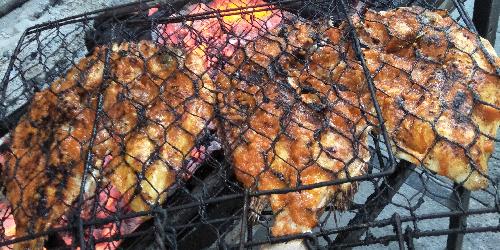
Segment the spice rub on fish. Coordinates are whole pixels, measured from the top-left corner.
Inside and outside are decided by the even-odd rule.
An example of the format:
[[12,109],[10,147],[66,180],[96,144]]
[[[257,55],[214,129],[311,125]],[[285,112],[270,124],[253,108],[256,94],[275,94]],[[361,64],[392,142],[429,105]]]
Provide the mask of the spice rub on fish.
[[[315,76],[309,73],[300,74],[304,66],[292,58],[281,56],[289,53],[289,56],[297,55],[295,48],[304,45],[298,43],[311,38],[306,34],[299,33],[314,27],[298,21],[295,26],[290,26],[290,32],[295,32],[294,36],[289,36],[289,41],[296,37],[297,43],[288,43],[281,37],[274,35],[265,36],[248,43],[244,48],[238,51],[219,73],[216,84],[219,93],[217,101],[221,115],[220,130],[220,137],[225,139],[224,147],[235,169],[236,177],[249,189],[261,191],[290,188],[359,176],[365,173],[370,156],[367,144],[367,134],[371,129],[362,118],[357,93],[348,90],[360,86],[352,86],[360,82],[344,79],[347,87],[338,93],[334,86],[325,84],[321,86],[326,99],[323,103],[314,103],[316,99],[302,93],[298,88],[289,83],[289,78],[296,77],[301,80],[328,76]],[[326,206],[331,203],[336,209],[345,209],[351,201],[356,189],[356,182],[348,182],[343,184],[281,194],[271,194],[267,198],[276,217],[271,231],[274,236],[286,235],[311,231],[318,223],[319,217]],[[351,64],[339,58],[331,64]],[[275,69],[277,60],[284,60],[280,64],[283,68]],[[318,57],[326,51],[318,51]]]
[[412,7],[379,12],[368,11],[363,19],[355,18],[354,24],[362,42],[366,47],[364,53],[368,68],[373,75],[374,83],[377,89],[377,97],[395,152],[398,157],[423,166],[458,183],[470,190],[486,188],[488,184],[488,160],[494,150],[498,127],[500,123],[500,61],[490,43],[468,30],[460,26],[444,11],[432,11],[417,7]]
[[[233,59],[232,66],[226,66],[216,84],[222,91],[218,99],[223,119],[221,127],[229,140],[227,144],[237,177],[248,188],[256,190],[272,190],[365,174],[369,154],[367,150],[367,132],[378,124],[363,70],[347,37],[349,31],[346,22],[337,27],[330,27],[324,22],[313,23],[300,20],[283,25],[281,29],[250,42]],[[376,94],[394,150],[399,158],[418,164],[447,177],[471,190],[487,187],[487,162],[493,150],[499,120],[499,60],[488,42],[478,39],[469,31],[460,27],[443,11],[431,11],[413,7],[381,12],[368,11],[364,19],[354,17],[354,24],[364,46],[363,53],[376,88]],[[307,191],[270,195],[271,206],[276,215],[272,231],[275,236],[310,231],[317,223],[317,217],[328,201],[336,195],[345,199],[341,204],[347,204],[354,193],[340,192],[338,187],[324,187]],[[346,190],[355,191],[355,183],[348,183]],[[479,43],[487,49],[481,50]],[[344,176],[333,174],[344,172]]]
[[[369,10],[364,17],[352,16],[354,25],[363,47],[362,51],[376,88],[376,98],[380,105],[393,148],[397,157],[425,167],[458,183],[470,190],[486,188],[488,184],[488,161],[494,149],[500,118],[499,92],[500,81],[499,70],[500,60],[489,43],[456,23],[445,11],[431,11],[416,6],[378,12]],[[262,48],[246,50],[255,58],[264,61],[286,76],[288,83],[308,106],[316,110],[323,110],[328,105],[342,108],[342,103],[351,108],[351,117],[357,117],[362,129],[364,122],[377,126],[373,104],[369,97],[367,83],[358,59],[354,54],[347,23],[341,23],[337,28],[328,26],[326,21],[300,21],[285,26],[279,33],[255,41]],[[328,98],[334,92],[340,101]],[[270,56],[273,46],[279,51]]]
[[[213,84],[200,68],[201,59],[194,55],[188,55],[184,58],[177,56],[176,52],[165,46],[159,47],[152,42],[114,44],[111,48],[99,47],[89,56],[82,59],[67,72],[66,76],[57,80],[47,89],[35,94],[29,106],[27,115],[23,116],[12,133],[10,151],[6,156],[2,179],[6,186],[7,198],[11,204],[16,226],[16,237],[42,232],[55,225],[62,216],[78,211],[73,205],[79,196],[88,151],[92,150],[93,155],[84,186],[84,198],[91,199],[95,194],[96,180],[103,179],[101,185],[113,185],[122,195],[120,203],[137,212],[147,210],[151,205],[160,204],[165,200],[167,190],[176,180],[177,175],[184,172],[191,153],[213,116]],[[16,249],[42,249],[44,241],[43,237],[33,240],[15,244]],[[109,53],[108,79],[104,79],[106,53]],[[91,150],[89,146],[94,124],[97,132]],[[97,103],[102,92],[102,110],[97,110]],[[105,157],[112,158],[111,162],[104,166]]]

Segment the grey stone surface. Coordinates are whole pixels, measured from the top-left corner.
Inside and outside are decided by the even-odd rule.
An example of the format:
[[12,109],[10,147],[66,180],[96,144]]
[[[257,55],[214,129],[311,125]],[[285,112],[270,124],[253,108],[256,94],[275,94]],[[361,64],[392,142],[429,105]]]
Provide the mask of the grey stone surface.
[[[56,1],[52,0],[31,0],[22,5],[20,8],[15,9],[8,14],[0,18],[0,55],[7,51],[13,51],[21,35],[28,27],[45,22],[52,21],[63,18],[103,8],[131,2],[134,0],[89,0],[85,1],[77,0],[60,0]],[[0,77],[4,77],[3,76],[7,67],[7,60],[3,56],[0,60]]]

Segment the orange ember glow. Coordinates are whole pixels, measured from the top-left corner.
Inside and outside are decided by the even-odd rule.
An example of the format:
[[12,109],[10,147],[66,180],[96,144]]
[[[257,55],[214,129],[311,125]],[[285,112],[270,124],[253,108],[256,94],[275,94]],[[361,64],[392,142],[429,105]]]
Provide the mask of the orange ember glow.
[[[283,14],[281,10],[271,10],[273,6],[266,5],[258,8],[259,5],[267,4],[262,0],[216,0],[208,4],[197,4],[189,6],[186,10],[181,12],[182,15],[191,15],[217,11],[220,13],[220,17],[205,18],[200,20],[180,22],[181,23],[171,23],[157,26],[161,33],[158,42],[182,48],[191,51],[205,57],[208,66],[212,63],[217,61],[217,56],[221,55],[229,57],[234,53],[235,48],[244,45],[249,41],[275,28],[280,24]],[[153,14],[157,10],[152,10],[149,14]],[[257,6],[253,8],[248,6]]]
[[[253,8],[246,8],[245,11],[252,11],[252,14],[240,14],[239,15],[240,11],[231,11],[229,15],[224,16],[223,19],[224,23],[231,25],[238,25],[239,22],[244,21],[250,25],[255,20],[266,20],[272,16],[274,12],[267,10],[269,11],[257,11]],[[220,10],[225,10],[236,9],[248,6],[254,6],[258,5],[265,4],[265,2],[258,0],[214,0],[211,5],[213,8]]]
[[[11,240],[15,236],[16,228],[15,222],[10,208],[6,202],[0,201],[0,233],[2,237],[2,239],[7,240]],[[6,246],[2,247],[0,247],[0,250],[5,250],[10,249],[11,246],[8,247]]]
[[[121,193],[113,186],[109,186],[100,192],[98,198],[99,205],[94,218],[102,219],[113,215],[118,210],[116,209],[125,207]],[[119,227],[116,223],[110,223],[93,230],[92,234],[95,239],[100,239],[109,238],[115,236],[119,233],[122,235],[128,234],[132,232],[146,220],[142,217],[137,217],[120,221]],[[121,241],[102,242],[95,244],[95,250],[110,250],[117,249]],[[87,219],[91,219],[92,216],[90,212],[91,210],[93,201],[91,201],[84,205],[82,218]],[[69,247],[72,243],[72,235],[63,235],[62,238]]]

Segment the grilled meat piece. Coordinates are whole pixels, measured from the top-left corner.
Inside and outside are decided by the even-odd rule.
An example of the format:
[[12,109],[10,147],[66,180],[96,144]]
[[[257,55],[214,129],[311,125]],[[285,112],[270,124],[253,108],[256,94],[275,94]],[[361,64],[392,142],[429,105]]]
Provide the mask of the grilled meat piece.
[[[500,124],[500,78],[499,74],[500,62],[489,42],[461,27],[444,11],[431,11],[416,7],[381,12],[368,11],[364,19],[355,18],[355,25],[361,40],[367,47],[364,52],[368,67],[374,76],[374,83],[377,88],[377,96],[396,156],[416,164],[421,164],[431,170],[447,177],[471,190],[487,188],[488,160],[494,149],[497,128]],[[487,50],[482,51],[480,44]],[[492,62],[488,61],[489,56]]]
[[[85,163],[94,124],[97,132],[92,149],[92,162],[85,185],[85,198],[95,198],[95,180],[104,178],[103,186],[108,182],[123,194],[120,204],[127,204],[132,211],[143,211],[155,204],[160,204],[165,200],[167,188],[174,183],[178,173],[182,172],[197,141],[212,118],[214,97],[212,82],[199,68],[203,61],[197,54],[179,58],[166,47],[157,47],[151,42],[144,42],[115,44],[111,48],[99,47],[89,56],[70,69],[65,77],[57,80],[47,89],[35,94],[28,112],[21,120],[12,133],[11,153],[7,154],[3,180],[7,188],[7,197],[12,206],[16,225],[16,237],[41,232],[54,225],[62,216],[78,211],[73,205],[79,194]],[[44,238],[14,245],[16,249],[39,249],[43,247]],[[104,81],[104,62],[109,49],[109,79]],[[103,111],[97,113],[98,93],[102,93]],[[105,156],[113,159],[107,166],[103,166]]]
[[[95,113],[91,108],[96,96],[91,93],[84,96],[85,88],[92,84],[100,85],[102,81],[102,61],[104,57],[104,49],[97,49],[92,55],[81,60],[77,65],[70,69],[65,77],[54,82],[50,88],[35,94],[27,113],[20,121],[12,133],[10,152],[5,157],[5,164],[2,178],[6,188],[6,196],[12,206],[16,227],[16,237],[24,236],[29,233],[37,233],[47,229],[71,208],[71,203],[78,197],[82,178],[85,154],[92,127],[88,125],[95,118]],[[39,238],[34,240],[21,243],[15,245],[15,249],[42,249],[44,238]]]
[[[174,55],[166,51],[161,51],[156,58],[148,59],[158,53],[156,48],[148,48],[148,51],[141,52],[146,58],[135,66],[129,62],[130,58],[124,57],[111,58],[118,66],[116,72],[122,74],[113,82],[118,90],[114,90],[109,92],[110,106],[121,105],[120,96],[125,96],[123,111],[118,109],[118,113],[123,115],[117,120],[131,116],[135,118],[126,119],[124,147],[125,153],[113,158],[110,164],[110,177],[111,181],[130,203],[130,208],[134,211],[147,211],[151,205],[163,203],[167,195],[166,191],[176,180],[178,176],[187,174],[186,166],[189,161],[189,157],[202,133],[207,131],[207,127],[213,118],[214,89],[213,84],[207,74],[203,73],[203,66],[204,61],[201,56],[194,54],[188,54],[183,62],[178,62]],[[134,47],[117,50],[124,50],[128,53],[137,54]],[[147,64],[147,74],[142,73],[143,64]],[[126,72],[134,72],[127,76]],[[105,112],[107,106],[105,102],[104,106]],[[127,104],[132,110],[127,110]],[[161,62],[166,63],[166,68]],[[124,44],[128,46],[133,44]]]
[[[232,65],[225,68],[217,83],[222,93],[218,98],[223,120],[221,128],[229,140],[227,146],[238,178],[248,188],[256,190],[273,190],[361,175],[365,172],[369,154],[367,150],[367,133],[377,121],[361,66],[353,51],[352,45],[341,39],[348,33],[345,22],[338,28],[330,28],[323,22],[317,24],[298,21],[284,26],[282,30],[250,42],[233,58]],[[443,11],[428,11],[418,7],[381,12],[368,11],[365,20],[353,19],[365,47],[363,51],[377,88],[377,95],[396,156],[416,164],[420,164],[473,190],[487,187],[487,162],[493,150],[499,120],[498,89],[498,69],[499,61],[488,42],[476,40],[472,33],[460,27]],[[330,187],[270,196],[271,206],[277,216],[272,231],[275,236],[309,231],[316,225],[318,214],[332,197],[338,197],[341,202],[334,202],[335,207],[342,208],[352,198],[356,183],[341,185],[342,192]],[[485,46],[493,65],[488,60],[488,56],[479,47],[479,41]]]
[[[216,83],[219,93],[218,103],[221,114],[220,137],[226,139],[224,146],[233,164],[237,178],[248,188],[260,191],[296,187],[363,175],[370,157],[367,147],[367,134],[371,128],[363,121],[359,105],[359,98],[355,92],[344,89],[341,93],[336,91],[335,86],[325,83],[321,85],[323,92],[316,96],[302,94],[297,85],[290,84],[292,78],[311,79],[318,77],[308,73],[304,73],[305,65],[292,58],[282,56],[281,71],[274,68],[279,55],[300,56],[300,52],[295,48],[310,49],[297,43],[307,43],[312,37],[305,33],[313,27],[299,21],[296,26],[290,26],[297,41],[289,41],[274,35],[267,36],[248,43],[243,50],[237,51],[230,61],[219,74]],[[278,236],[311,231],[317,225],[319,216],[328,203],[339,209],[344,209],[351,200],[356,188],[356,183],[352,182],[334,186],[328,186],[284,194],[273,194],[268,197],[273,211],[276,215],[272,231],[273,235]],[[352,62],[342,61],[339,56],[337,61],[321,58],[322,51],[318,51],[316,63],[322,63],[329,67],[341,63],[346,66]],[[345,78],[347,84],[356,89],[361,82]],[[317,106],[323,106],[322,110],[317,110]],[[312,49],[313,41],[308,46]]]

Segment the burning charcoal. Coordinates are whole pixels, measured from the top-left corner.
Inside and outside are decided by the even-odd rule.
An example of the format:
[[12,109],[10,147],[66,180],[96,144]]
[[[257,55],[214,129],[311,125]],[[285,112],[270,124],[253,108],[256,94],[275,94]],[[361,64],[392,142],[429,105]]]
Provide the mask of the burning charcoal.
[[[261,34],[273,29],[278,26],[284,13],[278,10],[267,10],[265,7],[258,11],[251,13],[242,15],[235,11],[224,13],[225,10],[260,4],[265,4],[260,0],[229,1],[223,0],[217,0],[207,4],[199,4],[191,5],[179,13],[181,15],[194,15],[215,10],[222,11],[224,15],[220,18],[208,18],[185,23],[175,23],[161,24],[157,28],[161,35],[156,39],[161,43],[181,47],[187,50],[202,50],[207,59],[208,64],[212,64],[218,61],[217,57],[221,54],[229,58],[238,46],[244,46],[248,40],[252,40]],[[150,11],[150,16],[154,13]]]

